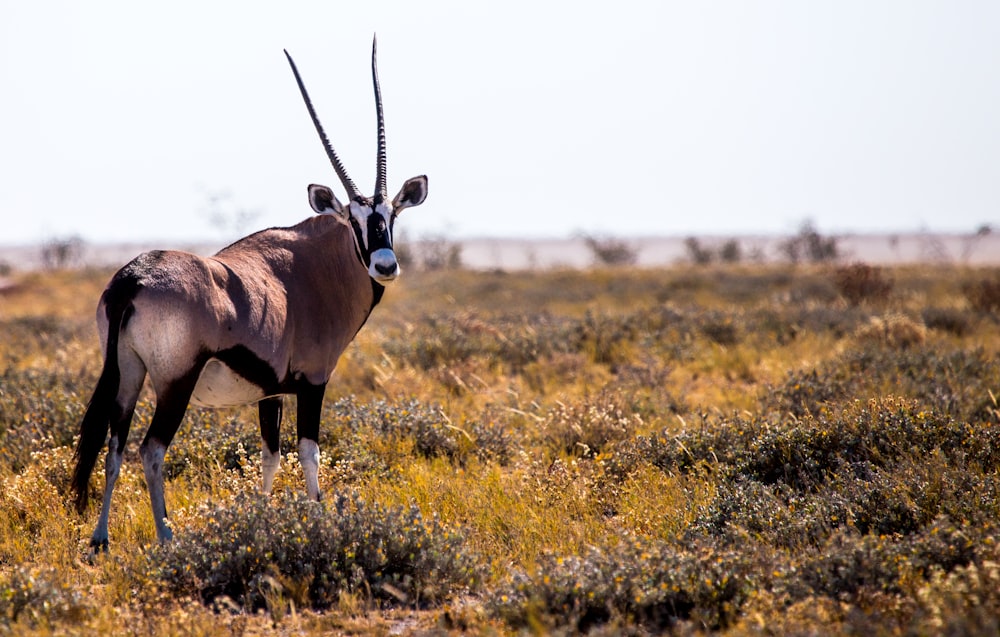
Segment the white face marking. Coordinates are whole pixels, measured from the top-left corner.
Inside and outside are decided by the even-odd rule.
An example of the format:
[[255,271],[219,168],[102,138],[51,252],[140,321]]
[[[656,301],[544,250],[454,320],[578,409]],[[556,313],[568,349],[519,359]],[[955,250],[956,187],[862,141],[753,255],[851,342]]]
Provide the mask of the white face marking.
[[368,218],[373,212],[371,208],[367,206],[363,206],[352,200],[349,205],[349,209],[350,213],[360,226],[364,244],[363,248],[367,247],[368,243],[367,228],[368,230]]
[[227,365],[216,359],[210,359],[206,364],[200,375],[191,399],[192,403],[198,406],[209,407],[230,407],[252,403],[265,397],[263,390],[258,386],[248,381],[234,372]]

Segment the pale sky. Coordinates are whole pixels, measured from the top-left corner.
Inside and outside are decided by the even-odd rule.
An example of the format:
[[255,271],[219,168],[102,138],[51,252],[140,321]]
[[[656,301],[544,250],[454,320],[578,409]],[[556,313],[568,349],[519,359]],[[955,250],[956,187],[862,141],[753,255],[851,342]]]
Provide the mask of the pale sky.
[[388,141],[389,194],[412,175],[429,175],[427,203],[404,213],[397,225],[410,237],[565,237],[580,232],[620,236],[791,233],[808,217],[826,232],[974,231],[982,223],[1000,224],[1000,2],[895,0],[520,2],[251,2],[97,2],[0,0],[0,243],[12,244],[79,235],[88,241],[217,241],[223,233],[208,221],[209,196],[228,192],[227,207],[260,213],[250,229],[293,224],[311,214],[305,186],[316,181],[342,190],[310,122],[281,49],[293,54],[328,134],[354,180],[367,193],[374,183],[375,121],[369,64],[372,33],[377,32]]

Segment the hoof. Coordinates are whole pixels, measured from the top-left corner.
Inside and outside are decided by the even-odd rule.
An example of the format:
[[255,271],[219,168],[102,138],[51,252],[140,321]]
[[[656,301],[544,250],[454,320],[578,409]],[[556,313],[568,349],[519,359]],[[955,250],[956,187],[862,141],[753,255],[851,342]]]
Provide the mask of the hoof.
[[109,543],[107,538],[100,539],[98,538],[92,538],[89,545],[88,561],[92,563],[101,555],[106,555],[109,550]]

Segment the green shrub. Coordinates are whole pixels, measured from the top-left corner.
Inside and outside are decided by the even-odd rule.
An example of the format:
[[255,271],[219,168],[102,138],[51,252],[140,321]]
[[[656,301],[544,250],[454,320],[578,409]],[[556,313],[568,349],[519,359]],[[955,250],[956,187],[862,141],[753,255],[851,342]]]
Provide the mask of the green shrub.
[[387,508],[362,501],[356,494],[335,494],[328,503],[318,503],[287,495],[271,497],[243,494],[226,503],[200,509],[192,528],[179,528],[172,542],[153,549],[153,560],[159,563],[159,575],[174,591],[199,595],[207,604],[222,594],[251,609],[271,604],[276,593],[303,607],[323,609],[335,604],[343,593],[384,603],[421,606],[440,603],[452,595],[478,585],[477,560],[465,550],[463,535],[445,527],[436,517],[425,518],[417,508]]
[[979,348],[957,349],[944,349],[940,347],[922,346],[900,351],[878,348],[850,351],[843,356],[843,362],[861,390],[867,389],[868,395],[862,395],[856,390],[853,395],[864,400],[878,394],[882,387],[890,385],[894,394],[916,400],[921,406],[940,415],[974,423],[999,421],[991,409],[993,405],[990,393],[1000,386],[1000,360]]

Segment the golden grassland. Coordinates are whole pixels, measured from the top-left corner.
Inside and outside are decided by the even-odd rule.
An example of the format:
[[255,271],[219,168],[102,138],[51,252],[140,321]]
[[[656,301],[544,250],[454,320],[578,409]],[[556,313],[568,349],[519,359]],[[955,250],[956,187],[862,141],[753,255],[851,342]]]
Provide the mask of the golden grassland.
[[[160,634],[661,633],[766,634],[852,632],[876,634],[984,633],[1000,629],[1000,409],[1000,271],[957,267],[872,268],[859,265],[687,267],[505,273],[462,271],[409,272],[393,287],[342,359],[327,391],[321,435],[323,504],[307,503],[294,452],[294,409],[287,409],[282,434],[283,463],[271,499],[261,499],[256,409],[190,410],[167,458],[167,500],[176,540],[158,548],[136,449],[153,408],[148,392],[141,400],[112,510],[110,554],[90,560],[86,548],[98,511],[76,514],[68,490],[75,432],[101,365],[93,310],[111,271],[76,270],[22,274],[0,299],[0,630],[21,634]],[[104,489],[100,463],[90,486],[95,497]]]

